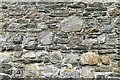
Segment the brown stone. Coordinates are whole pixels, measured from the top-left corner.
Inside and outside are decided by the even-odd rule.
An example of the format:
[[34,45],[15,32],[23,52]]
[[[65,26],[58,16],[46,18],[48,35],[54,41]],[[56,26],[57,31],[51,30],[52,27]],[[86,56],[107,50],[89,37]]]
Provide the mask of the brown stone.
[[88,53],[84,53],[80,56],[80,60],[81,64],[86,65],[84,64],[93,65],[97,65],[99,63],[100,59],[99,55],[93,52],[86,52]]
[[101,59],[103,64],[108,65],[110,64],[110,58],[107,56],[102,56]]
[[120,10],[118,8],[114,7],[110,8],[108,10],[108,15],[111,16],[120,14]]
[[37,14],[33,11],[28,11],[25,17],[34,18]]

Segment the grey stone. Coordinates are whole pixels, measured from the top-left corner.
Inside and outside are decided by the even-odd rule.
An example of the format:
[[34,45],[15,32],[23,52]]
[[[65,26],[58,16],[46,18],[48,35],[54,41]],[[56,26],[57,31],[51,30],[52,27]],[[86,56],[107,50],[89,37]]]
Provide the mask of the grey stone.
[[69,39],[67,38],[55,38],[55,43],[60,44],[68,44],[69,43]]
[[32,39],[33,38],[27,38],[27,39],[24,45],[24,49],[31,50],[35,50],[38,44],[36,38]]
[[111,54],[110,57],[111,58],[115,60],[120,61],[120,55]]
[[80,31],[82,28],[83,23],[82,19],[76,16],[71,16],[61,22],[58,26],[58,28],[62,31],[67,32],[76,31]]
[[22,59],[35,59],[36,57],[35,52],[24,52],[22,56]]
[[49,56],[51,62],[54,63],[61,63],[62,61],[62,55],[60,51],[54,51],[50,53]]
[[9,7],[6,5],[2,5],[2,9],[7,9]]
[[2,43],[6,42],[6,38],[2,35],[0,35],[0,43]]
[[38,23],[37,26],[38,29],[47,29],[48,28],[47,25],[40,23]]
[[99,43],[105,43],[106,41],[106,34],[103,34],[99,36],[98,39]]
[[59,69],[53,65],[48,65],[44,67],[41,72],[42,77],[45,78],[47,77],[54,78],[58,76],[58,73]]
[[10,60],[10,56],[11,58],[10,53],[11,52],[0,52],[0,62],[9,62]]
[[25,66],[25,71],[24,69],[23,77],[39,77],[40,73],[40,69],[38,64],[37,63],[35,64],[29,64]]
[[84,78],[95,78],[94,72],[94,68],[87,66],[85,68],[85,66],[81,68],[81,77]]
[[52,43],[53,33],[51,32],[44,32],[40,34],[40,41],[43,45],[47,45]]
[[71,36],[70,38],[70,42],[68,42],[72,45],[77,45],[81,44],[81,42],[82,38],[78,37],[73,36],[75,37]]
[[19,58],[22,56],[23,52],[16,52],[14,55],[14,57]]
[[79,2],[75,3],[71,5],[67,6],[69,7],[74,8],[86,8],[87,6],[87,4],[82,2]]
[[48,52],[46,51],[37,51],[35,54],[37,58],[44,58],[42,59],[47,58],[48,58]]
[[100,32],[105,33],[110,32],[113,28],[113,26],[111,25],[106,25],[102,27],[99,29]]
[[91,11],[106,11],[108,9],[104,7],[88,7],[84,10]]
[[72,53],[67,55],[66,55],[63,60],[63,64],[64,62],[65,64],[68,63],[73,64],[77,64],[79,59],[79,56]]
[[112,72],[112,67],[106,66],[102,66],[100,67],[96,67],[95,72]]
[[18,35],[14,37],[13,42],[15,44],[21,44],[23,39],[23,36],[19,34]]

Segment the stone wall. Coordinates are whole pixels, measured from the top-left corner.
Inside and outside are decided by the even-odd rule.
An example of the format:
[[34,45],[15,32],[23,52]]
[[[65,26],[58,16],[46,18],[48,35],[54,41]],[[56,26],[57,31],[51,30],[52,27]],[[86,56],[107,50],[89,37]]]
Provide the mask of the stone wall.
[[[119,45],[120,37],[120,3],[110,2],[105,3],[97,2],[92,3],[76,2],[1,2],[0,5],[0,57],[1,71],[0,75],[4,78],[27,78],[31,77],[36,78],[89,78],[94,79],[94,78],[102,80],[108,78],[112,79],[117,78],[115,79],[120,79],[120,43]],[[9,79],[4,79],[7,80]]]

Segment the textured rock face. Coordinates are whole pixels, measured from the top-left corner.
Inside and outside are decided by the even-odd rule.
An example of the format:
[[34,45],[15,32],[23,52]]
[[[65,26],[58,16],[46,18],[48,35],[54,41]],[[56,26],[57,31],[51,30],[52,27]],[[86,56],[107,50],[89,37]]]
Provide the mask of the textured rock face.
[[99,63],[100,59],[99,55],[95,54],[97,53],[92,52],[88,52],[83,54],[80,56],[80,63],[84,65],[86,64],[93,65],[97,65]]
[[120,10],[116,7],[111,7],[113,8],[109,8],[108,11],[108,15],[112,16],[117,15],[119,15],[120,14]]
[[58,27],[59,27],[61,31],[67,32],[74,31],[80,31],[82,28],[83,22],[81,18],[74,16],[70,16],[70,17],[62,21]]
[[101,59],[103,64],[107,65],[110,64],[110,58],[107,56],[102,56]]
[[90,67],[82,67],[81,72],[82,77],[85,78],[91,78],[89,79],[94,78],[95,78],[94,73],[94,69]]
[[119,44],[120,38],[120,3],[110,2],[94,2],[94,0],[90,0],[87,2],[81,2],[74,0],[78,2],[72,2],[68,0],[63,2],[55,2],[58,0],[54,0],[54,2],[37,2],[33,0],[33,2],[2,2],[0,1],[0,76],[2,76],[3,80],[10,80],[8,78],[28,78],[27,80],[31,80],[30,78],[44,78],[49,80],[49,78],[64,78],[93,79],[97,80],[98,79],[102,80],[106,79],[111,78],[112,80],[120,78],[120,42]]
[[62,55],[60,51],[55,51],[51,53],[50,52],[49,57],[51,62],[53,63],[57,63],[62,62]]

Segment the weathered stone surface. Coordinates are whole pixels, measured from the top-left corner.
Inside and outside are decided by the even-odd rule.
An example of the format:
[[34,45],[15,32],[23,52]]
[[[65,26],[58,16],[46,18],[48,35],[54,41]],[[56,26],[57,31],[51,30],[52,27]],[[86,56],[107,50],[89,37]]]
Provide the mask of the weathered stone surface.
[[103,66],[96,67],[95,72],[112,72],[113,68],[112,70],[112,66],[105,66],[107,65]]
[[11,58],[10,53],[6,52],[5,52],[0,52],[0,62],[9,62],[10,60],[10,56]]
[[40,23],[38,23],[37,26],[38,29],[47,29],[48,28],[47,25]]
[[25,43],[24,49],[31,50],[35,50],[38,44],[37,43],[36,39],[34,38],[27,38],[26,42]]
[[83,65],[87,64],[90,65],[97,65],[98,64],[100,59],[99,55],[93,52],[89,52],[82,54],[80,57],[80,63]]
[[103,64],[107,65],[110,64],[110,58],[107,56],[102,56],[101,59]]
[[84,78],[95,78],[94,72],[94,68],[88,66],[87,68],[87,66],[85,67],[86,66],[82,67],[81,72],[81,76]]
[[32,59],[36,58],[36,56],[34,52],[25,52],[24,54],[23,52],[22,59]]
[[44,45],[51,44],[52,42],[53,33],[51,32],[47,32],[49,31],[45,32],[44,32],[40,34],[40,42]]
[[54,63],[58,63],[62,62],[62,55],[60,51],[55,51],[51,53],[50,52],[49,57],[51,62]]
[[106,39],[106,35],[104,34],[103,34],[99,36],[98,39],[99,43],[105,43]]
[[80,31],[82,28],[83,23],[82,19],[76,16],[70,16],[70,17],[62,21],[59,26],[58,26],[60,30],[65,32],[76,31]]
[[76,64],[77,64],[79,59],[79,56],[71,53],[71,54],[68,55],[64,57],[63,62],[63,63],[67,64],[65,63]]
[[[120,73],[119,67],[120,55],[119,57],[120,49],[119,45],[120,23],[120,19],[119,14],[120,10],[120,3],[109,2],[111,3],[105,1],[101,2],[97,2],[93,3],[93,0],[89,0],[87,3],[75,1],[76,2],[68,2],[70,1],[64,2],[38,2],[32,1],[34,2],[0,2],[0,62],[1,60],[0,67],[0,76],[4,77],[18,78],[27,78],[28,80],[36,78],[42,78],[49,79],[58,78],[87,79],[93,79],[91,78],[100,79],[106,79],[110,78],[114,79],[114,77],[118,78]],[[9,79],[4,79],[7,80]]]
[[53,65],[48,65],[46,66],[42,69],[41,74],[43,78],[50,77],[51,79],[51,77],[55,78],[59,75],[58,74],[59,69]]
[[67,34],[66,33],[58,32],[57,33],[54,38],[54,42],[58,44],[68,44],[70,39],[69,38]]
[[110,7],[112,8],[108,8],[108,15],[110,16],[119,15],[120,14],[120,10],[116,7]]
[[14,37],[13,42],[15,44],[21,44],[23,39],[23,36],[19,34],[18,35]]
[[60,78],[79,78],[80,77],[80,73],[76,70],[76,72],[71,64],[64,64],[64,66],[60,71]]
[[25,66],[24,77],[39,77],[40,73],[40,71],[38,65],[39,64],[29,64]]
[[113,28],[113,26],[111,25],[104,25],[106,26],[102,26],[99,30],[100,32],[105,33],[110,32]]

